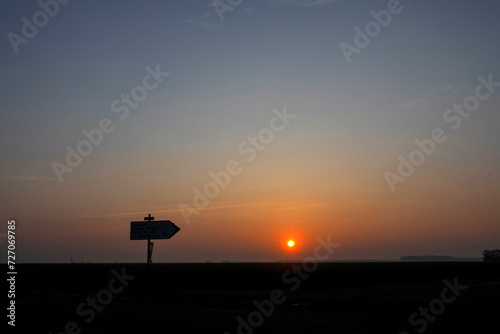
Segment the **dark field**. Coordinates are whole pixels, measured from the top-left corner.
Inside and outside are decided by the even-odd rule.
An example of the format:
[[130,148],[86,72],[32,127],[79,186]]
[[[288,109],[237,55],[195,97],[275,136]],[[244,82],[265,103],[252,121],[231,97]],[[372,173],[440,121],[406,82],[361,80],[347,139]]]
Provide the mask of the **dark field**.
[[[31,333],[222,333],[398,333],[405,331],[412,333],[500,333],[500,268],[499,264],[476,262],[419,263],[395,263],[320,263],[317,269],[310,266],[308,274],[299,263],[293,272],[294,263],[261,263],[153,264],[148,272],[145,264],[31,264],[17,265],[16,298],[16,332]],[[431,309],[426,315],[414,314],[413,327],[408,318],[421,307]],[[450,285],[456,285],[455,278],[460,286],[454,293],[443,281],[447,279]],[[238,316],[245,321],[245,325],[239,325]]]

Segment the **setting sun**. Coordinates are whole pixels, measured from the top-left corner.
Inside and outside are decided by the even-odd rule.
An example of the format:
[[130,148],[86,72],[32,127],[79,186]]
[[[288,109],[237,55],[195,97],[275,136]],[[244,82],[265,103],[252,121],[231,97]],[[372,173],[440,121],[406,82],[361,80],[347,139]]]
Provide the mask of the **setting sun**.
[[289,240],[287,244],[288,244],[289,247],[293,247],[295,243],[294,242],[293,240]]

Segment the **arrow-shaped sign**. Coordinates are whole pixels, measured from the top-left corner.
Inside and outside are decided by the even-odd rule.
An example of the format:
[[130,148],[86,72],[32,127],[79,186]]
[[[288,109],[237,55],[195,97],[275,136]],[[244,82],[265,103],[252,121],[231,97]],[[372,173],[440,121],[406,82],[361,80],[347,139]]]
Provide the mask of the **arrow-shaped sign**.
[[131,221],[130,240],[136,240],[159,239],[169,239],[177,233],[181,229],[169,220],[165,220],[163,221]]

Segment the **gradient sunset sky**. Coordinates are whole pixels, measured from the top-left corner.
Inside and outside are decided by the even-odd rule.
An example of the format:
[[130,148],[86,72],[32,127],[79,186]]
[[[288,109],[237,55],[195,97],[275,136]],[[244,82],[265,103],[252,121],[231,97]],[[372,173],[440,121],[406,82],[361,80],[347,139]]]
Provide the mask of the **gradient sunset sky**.
[[[355,45],[356,26],[363,30],[374,18],[371,12],[385,10],[392,1],[246,0],[224,12],[221,19],[211,1],[199,0],[74,0],[61,6],[35,36],[14,48],[8,33],[22,35],[23,17],[30,21],[41,8],[37,1],[2,1],[0,5],[1,52],[0,149],[1,233],[6,233],[8,219],[17,219],[17,262],[69,262],[70,257],[77,261],[104,262],[145,262],[146,241],[129,241],[130,222],[151,214],[158,220],[169,219],[182,229],[173,239],[155,241],[153,262],[256,261],[299,260],[312,255],[318,237],[341,244],[330,259],[396,259],[405,255],[443,255],[480,258],[482,250],[500,247],[500,86],[480,87],[481,94],[488,94],[461,124],[445,120],[447,110],[474,98],[482,79],[500,83],[500,5],[499,1],[401,0],[397,13],[347,62],[340,43]],[[390,187],[383,173],[398,173],[399,155],[407,159],[417,147],[414,141],[428,139],[435,128],[441,128],[447,137],[404,182]],[[74,149],[85,137],[81,131],[96,129],[104,118],[111,120],[113,128],[82,162],[58,181],[52,162],[66,164],[67,146]],[[225,170],[229,161],[237,162],[241,173],[231,176],[229,184],[187,221],[178,207],[183,204],[193,207],[194,195],[212,181],[210,173]],[[157,68],[168,73],[127,116],[112,104],[143,84],[144,77]],[[251,147],[248,137],[269,134],[267,129],[275,116],[284,111],[295,116],[282,126],[253,158],[240,152]],[[296,240],[293,250],[285,247],[288,239]]]

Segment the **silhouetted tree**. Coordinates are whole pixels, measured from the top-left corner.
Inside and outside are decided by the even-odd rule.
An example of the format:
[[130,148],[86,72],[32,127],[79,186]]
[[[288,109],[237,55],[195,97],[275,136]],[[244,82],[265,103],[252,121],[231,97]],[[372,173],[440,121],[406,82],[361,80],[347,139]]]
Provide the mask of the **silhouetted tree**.
[[496,249],[492,250],[484,250],[482,254],[483,256],[483,261],[486,262],[500,262],[500,249]]

